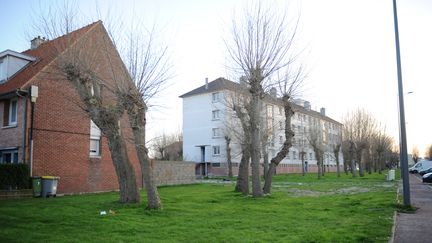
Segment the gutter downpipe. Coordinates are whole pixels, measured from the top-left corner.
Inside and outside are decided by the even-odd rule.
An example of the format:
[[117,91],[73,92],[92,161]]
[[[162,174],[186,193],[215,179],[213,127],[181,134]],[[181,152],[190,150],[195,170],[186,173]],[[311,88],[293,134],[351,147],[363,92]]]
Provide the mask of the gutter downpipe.
[[[28,103],[27,105],[28,100],[27,96],[28,95],[24,96],[24,114],[23,135],[23,160],[25,163],[26,159],[26,142],[27,138],[26,134],[27,130],[27,109]],[[32,171],[30,167],[30,178],[32,175]]]
[[[23,122],[23,128],[22,126],[23,131],[22,148],[23,152],[22,153],[22,160],[25,164],[26,160],[26,149],[27,133],[26,135],[27,129],[27,107],[29,91],[25,90],[21,90],[19,88],[16,92],[17,95],[24,98],[24,103]],[[31,167],[30,165],[30,177],[32,176],[32,172]]]
[[30,158],[30,176],[32,176],[33,164],[33,136],[34,118],[34,107],[35,103],[33,102],[30,103],[31,107],[31,114],[30,129],[30,133],[29,137],[30,143],[30,150],[29,154]]

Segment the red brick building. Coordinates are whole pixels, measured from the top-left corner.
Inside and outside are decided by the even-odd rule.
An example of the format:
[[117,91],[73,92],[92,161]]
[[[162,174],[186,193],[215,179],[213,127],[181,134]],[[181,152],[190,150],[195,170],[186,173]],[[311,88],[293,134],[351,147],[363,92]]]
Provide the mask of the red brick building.
[[[104,191],[118,189],[117,178],[106,140],[96,127],[91,128],[91,121],[83,109],[79,98],[73,86],[60,75],[57,67],[62,58],[67,58],[73,48],[79,47],[80,55],[87,55],[92,58],[91,67],[102,79],[106,86],[114,85],[119,75],[124,75],[124,66],[102,23],[99,21],[50,41],[37,37],[31,43],[32,48],[21,53],[7,50],[0,53],[0,163],[26,163],[30,165],[32,176],[52,175],[60,177],[58,188],[58,193],[70,193]],[[133,144],[128,144],[129,156],[137,175],[137,183],[142,184],[140,168]],[[124,134],[132,134],[125,116],[121,123]]]

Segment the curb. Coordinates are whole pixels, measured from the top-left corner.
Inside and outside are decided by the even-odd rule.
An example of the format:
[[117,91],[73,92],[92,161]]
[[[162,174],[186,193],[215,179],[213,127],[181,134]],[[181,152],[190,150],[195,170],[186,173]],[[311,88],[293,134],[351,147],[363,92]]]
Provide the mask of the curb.
[[[394,239],[395,235],[397,220],[397,210],[394,211],[393,220],[393,224],[391,234],[391,236],[388,242],[390,243],[394,243]],[[399,194],[401,183],[401,181],[399,181],[397,189],[396,202],[399,203]]]

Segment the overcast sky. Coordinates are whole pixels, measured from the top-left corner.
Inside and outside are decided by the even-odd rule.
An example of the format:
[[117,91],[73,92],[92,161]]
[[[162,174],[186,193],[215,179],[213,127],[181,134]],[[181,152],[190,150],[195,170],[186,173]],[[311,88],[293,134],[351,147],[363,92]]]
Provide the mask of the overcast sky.
[[[372,112],[378,120],[386,125],[388,133],[398,139],[397,86],[392,0],[295,0],[288,5],[283,1],[275,1],[273,5],[280,9],[289,8],[289,14],[301,13],[298,45],[305,49],[302,61],[309,67],[309,75],[301,98],[311,101],[312,107],[318,109],[325,106],[328,116],[340,121],[345,113],[360,107]],[[110,16],[128,22],[131,16],[139,16],[149,23],[156,23],[158,29],[162,34],[159,40],[168,46],[175,75],[169,88],[163,93],[159,102],[163,99],[164,106],[152,111],[150,115],[149,129],[152,136],[165,132],[181,131],[182,111],[182,101],[178,96],[202,85],[206,77],[211,81],[219,77],[229,77],[226,71],[227,55],[223,39],[229,38],[228,32],[234,13],[240,14],[244,1],[222,0],[206,1],[192,0],[99,1],[82,0],[77,2],[81,11],[92,21],[97,4],[103,16],[109,8]],[[405,103],[409,154],[415,144],[422,152],[432,141],[432,114],[431,110],[432,74],[431,60],[432,54],[432,0],[398,0],[398,7],[404,90],[413,93],[405,96]],[[2,35],[0,39],[0,51],[7,49],[22,51],[29,48],[28,29],[31,19],[31,13],[39,6],[39,1],[23,0],[1,0],[0,28]],[[41,1],[43,6],[47,2]]]

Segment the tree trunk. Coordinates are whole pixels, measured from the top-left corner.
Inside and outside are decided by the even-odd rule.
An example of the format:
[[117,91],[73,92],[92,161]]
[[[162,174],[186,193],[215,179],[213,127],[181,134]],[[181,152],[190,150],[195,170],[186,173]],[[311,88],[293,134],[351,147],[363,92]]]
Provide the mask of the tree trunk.
[[335,156],[337,169],[336,172],[337,177],[340,177],[340,163],[338,154],[338,152],[336,156]]
[[271,190],[272,178],[276,171],[276,168],[279,164],[286,156],[289,152],[292,145],[292,139],[295,133],[291,129],[291,118],[294,113],[291,106],[289,102],[289,95],[285,95],[281,98],[284,104],[285,120],[285,128],[284,132],[285,136],[285,140],[283,145],[281,149],[274,158],[271,159],[270,166],[265,177],[265,182],[263,190],[264,194],[270,194]]
[[317,174],[318,179],[321,179],[322,173],[322,164],[321,166],[322,162],[321,163],[320,159],[317,158],[317,163],[318,167],[317,165],[318,169]]
[[345,174],[348,175],[349,171],[348,173],[348,162],[350,162],[346,159],[345,158],[344,156],[344,162],[343,166]]
[[251,157],[252,179],[252,193],[253,197],[259,197],[263,196],[263,192],[261,187],[260,174],[260,123],[259,125],[260,117],[260,99],[258,91],[254,92],[251,91],[252,93],[251,112],[250,117],[251,139]]
[[382,165],[381,152],[379,152],[378,155],[377,161],[377,165],[378,173],[381,174],[382,174]]
[[272,175],[274,175],[276,171],[277,164],[272,162],[269,167],[266,178],[265,177],[265,182],[263,190],[265,194],[270,194],[271,192],[272,179]]
[[363,159],[364,159],[362,155],[362,150],[359,150],[357,153],[358,162],[359,166],[359,175],[360,177],[364,177],[364,170]]
[[[241,160],[239,167],[239,170],[236,184],[235,189],[236,192],[240,192],[245,195],[249,195],[249,162],[250,158],[249,157],[249,153],[244,149],[248,149],[247,148],[243,148],[243,150]],[[242,147],[246,146],[248,145],[242,145],[244,146]]]
[[137,187],[135,172],[129,160],[127,152],[126,144],[124,140],[117,131],[112,131],[112,133],[105,133],[107,137],[109,147],[114,166],[117,176],[119,184],[120,194],[120,202],[125,203],[136,203],[140,202],[140,196],[138,186]]
[[230,144],[231,138],[230,138],[227,136],[225,136],[226,146],[227,163],[228,165],[228,177],[231,178],[233,177],[232,166],[231,155],[231,151]]
[[302,168],[302,176],[305,176],[305,156],[306,152],[302,151],[301,154]]
[[357,171],[355,162],[354,158],[354,154],[352,153],[350,154],[351,168],[352,176],[355,177],[357,176]]
[[145,145],[145,137],[146,133],[145,129],[146,125],[146,112],[147,108],[142,98],[139,94],[131,95],[125,99],[129,98],[128,100],[124,100],[125,105],[126,105],[129,118],[129,122],[133,132],[135,147],[138,157],[140,164],[145,187],[147,194],[147,209],[161,209],[162,206],[158,192],[157,187],[154,181],[152,169],[148,155],[148,150]]
[[264,179],[266,180],[269,169],[269,166],[268,153],[266,148],[263,148],[263,168],[264,172],[263,170]]

